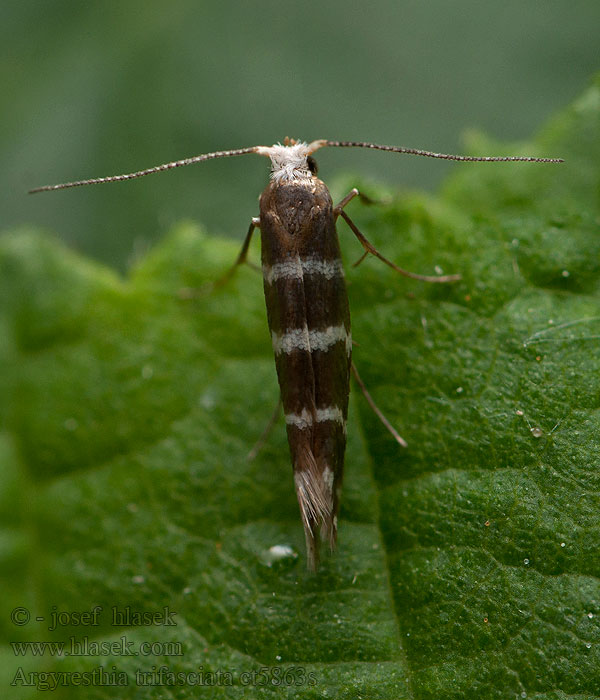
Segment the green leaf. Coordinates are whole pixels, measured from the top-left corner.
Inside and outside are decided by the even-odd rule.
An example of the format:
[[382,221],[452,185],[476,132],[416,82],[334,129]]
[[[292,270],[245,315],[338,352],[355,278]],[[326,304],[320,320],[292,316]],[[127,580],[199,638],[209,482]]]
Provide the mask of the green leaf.
[[[352,396],[339,548],[315,576],[306,571],[303,538],[283,428],[280,423],[253,462],[245,457],[269,420],[278,395],[259,275],[244,267],[227,286],[210,291],[210,286],[236,258],[236,245],[209,236],[193,224],[181,224],[124,280],[35,231],[15,231],[0,238],[0,470],[0,560],[3,573],[1,682],[14,698],[29,698],[67,677],[72,686],[56,688],[53,697],[117,698],[478,698],[600,698],[600,478],[599,473],[600,395],[600,80],[549,125],[534,143],[508,149],[472,134],[471,152],[563,156],[565,165],[473,164],[459,166],[438,199],[410,192],[366,208],[356,201],[348,212],[383,254],[411,270],[431,274],[437,266],[464,276],[458,285],[428,285],[398,277],[373,258],[348,271],[356,365],[377,403],[410,445],[399,449],[356,390]],[[44,657],[13,642],[68,642],[73,639],[116,643],[110,654],[58,655],[48,648]],[[156,614],[169,624],[113,624],[111,609]],[[355,184],[377,199],[384,188],[352,179],[333,186],[339,196]],[[339,224],[346,262],[360,256],[358,245]],[[134,656],[123,653],[149,641],[172,645]],[[172,686],[159,669],[191,673]],[[102,606],[94,624],[76,616]],[[125,688],[106,685],[123,672]],[[63,613],[56,630],[47,629],[57,612]]]

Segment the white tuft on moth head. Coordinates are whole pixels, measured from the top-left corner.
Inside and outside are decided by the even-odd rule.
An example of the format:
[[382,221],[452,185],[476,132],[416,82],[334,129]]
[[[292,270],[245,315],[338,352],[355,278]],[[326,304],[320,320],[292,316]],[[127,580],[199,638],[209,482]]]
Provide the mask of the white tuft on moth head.
[[290,145],[283,145],[279,143],[269,147],[260,146],[257,152],[261,155],[268,156],[271,161],[271,179],[276,182],[286,182],[304,179],[308,179],[313,176],[308,164],[308,157],[314,150],[314,144],[308,144],[304,142],[298,142]]

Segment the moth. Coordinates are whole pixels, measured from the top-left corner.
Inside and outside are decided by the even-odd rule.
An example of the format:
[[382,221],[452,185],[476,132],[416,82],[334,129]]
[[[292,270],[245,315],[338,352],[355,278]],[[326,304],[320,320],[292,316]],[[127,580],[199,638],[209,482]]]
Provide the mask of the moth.
[[528,157],[476,157],[444,154],[416,149],[361,142],[318,140],[309,143],[287,139],[283,143],[208,153],[125,174],[40,187],[30,191],[36,192],[127,180],[212,159],[249,154],[268,157],[271,162],[270,181],[260,197],[259,216],[252,219],[240,253],[231,271],[245,262],[254,230],[260,228],[262,268],[267,314],[286,425],[296,492],[306,540],[308,569],[316,570],[319,558],[319,535],[333,551],[337,542],[338,514],[343,474],[350,378],[353,373],[371,405],[399,443],[406,445],[372,401],[352,363],[352,346],[350,314],[335,220],[342,216],[361,244],[366,255],[372,254],[401,274],[417,279],[434,282],[449,282],[459,279],[459,275],[425,276],[403,270],[380,254],[359,230],[343,208],[357,196],[365,198],[355,188],[334,207],[328,187],[317,176],[317,166],[312,154],[322,147],[358,147],[458,161],[496,161],[561,162],[561,159]]

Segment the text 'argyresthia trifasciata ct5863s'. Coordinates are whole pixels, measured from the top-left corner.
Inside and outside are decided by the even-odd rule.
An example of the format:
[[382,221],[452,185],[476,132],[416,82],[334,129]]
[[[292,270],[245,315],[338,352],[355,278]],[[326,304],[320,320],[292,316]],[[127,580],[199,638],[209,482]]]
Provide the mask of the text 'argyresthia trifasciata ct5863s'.
[[430,282],[449,282],[459,280],[459,275],[429,277],[405,271],[381,255],[363,235],[343,209],[359,192],[355,188],[335,207],[326,185],[318,178],[313,153],[323,147],[358,147],[459,161],[480,162],[513,161],[558,162],[562,159],[529,157],[476,157],[442,154],[422,150],[360,142],[318,140],[308,143],[286,139],[284,143],[208,153],[164,164],[132,173],[41,187],[30,191],[37,192],[132,179],[182,166],[223,157],[252,154],[270,157],[272,178],[260,197],[259,217],[252,220],[241,251],[227,278],[239,264],[245,262],[254,228],[260,228],[265,300],[291,455],[295,485],[306,540],[308,567],[315,570],[319,561],[318,535],[334,549],[337,538],[337,517],[343,473],[350,374],[354,375],[371,406],[400,444],[407,445],[373,403],[351,360],[352,345],[348,299],[335,223],[339,215],[345,220],[364,248],[364,256],[371,253],[402,275]]

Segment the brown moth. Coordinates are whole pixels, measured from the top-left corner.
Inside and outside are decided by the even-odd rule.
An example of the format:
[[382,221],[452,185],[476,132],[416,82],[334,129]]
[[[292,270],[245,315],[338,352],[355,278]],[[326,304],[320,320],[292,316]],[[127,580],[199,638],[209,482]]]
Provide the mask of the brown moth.
[[319,556],[318,535],[334,549],[337,538],[337,518],[343,473],[350,376],[353,372],[369,403],[400,444],[406,445],[372,401],[351,361],[352,345],[349,308],[339,244],[335,226],[338,215],[343,217],[367,253],[373,254],[402,275],[431,282],[449,282],[459,279],[458,275],[428,277],[404,271],[379,253],[351,221],[344,208],[359,192],[354,188],[335,208],[327,187],[317,176],[317,166],[311,154],[323,147],[359,147],[459,161],[505,161],[562,162],[558,159],[527,157],[473,157],[442,154],[414,149],[357,142],[319,140],[308,143],[286,139],[284,143],[208,153],[131,173],[36,188],[36,192],[132,179],[170,169],[212,159],[253,153],[271,158],[271,179],[260,198],[259,217],[252,220],[241,251],[232,270],[245,261],[254,229],[260,228],[263,279],[267,313],[287,431],[296,491],[305,534],[309,569],[316,570]]

